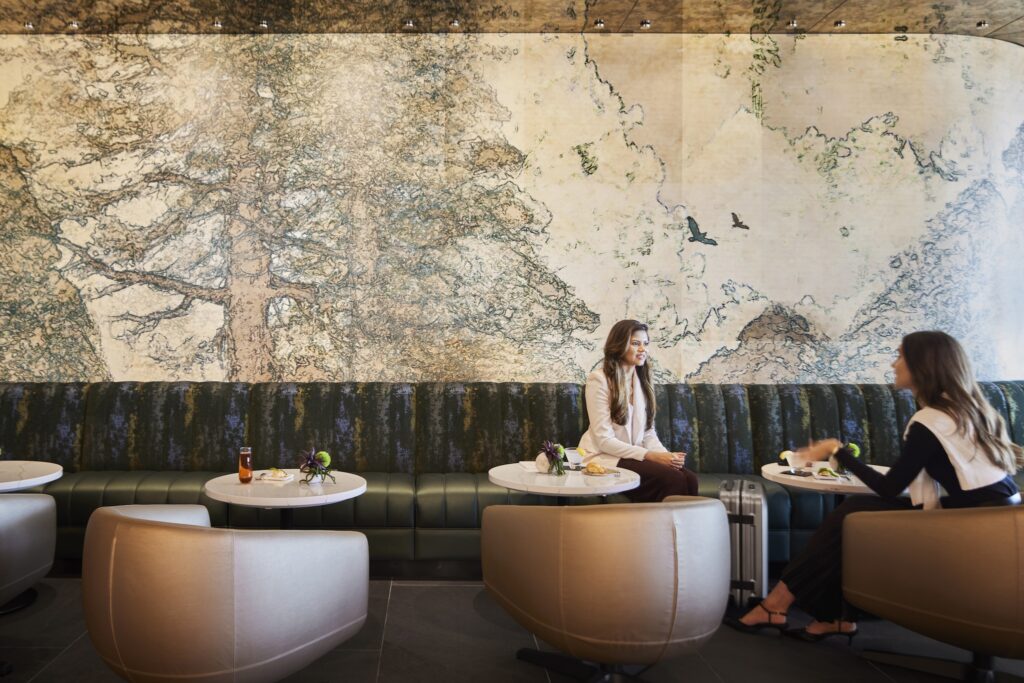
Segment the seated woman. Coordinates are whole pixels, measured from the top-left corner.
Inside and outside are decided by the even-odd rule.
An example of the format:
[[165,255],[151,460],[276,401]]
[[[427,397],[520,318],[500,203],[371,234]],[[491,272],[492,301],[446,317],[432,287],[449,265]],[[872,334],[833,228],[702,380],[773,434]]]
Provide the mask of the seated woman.
[[647,325],[635,320],[623,320],[613,326],[606,340],[602,365],[587,376],[585,394],[590,425],[580,441],[580,448],[587,453],[586,462],[595,461],[602,465],[632,470],[641,476],[640,486],[624,494],[635,502],[659,502],[669,495],[697,495],[698,486],[697,475],[684,467],[686,454],[682,452],[668,452],[659,440],[653,427],[656,407],[648,349],[650,344]]
[[[915,332],[904,337],[893,366],[896,387],[911,390],[920,409],[912,416],[905,431],[899,459],[884,476],[857,459],[836,439],[823,440],[802,451],[808,460],[825,460],[832,455],[879,495],[850,497],[829,515],[804,548],[786,567],[779,582],[761,603],[739,619],[727,618],[724,623],[746,633],[771,628],[784,630],[787,610],[794,602],[815,618],[806,628],[786,630],[785,634],[812,642],[831,636],[844,636],[851,640],[857,628],[842,599],[842,522],[846,515],[860,511],[1020,504],[1021,496],[1012,476],[1024,463],[1021,448],[1010,442],[1004,422],[984,398],[974,378],[965,352],[954,338],[940,331]],[[910,500],[899,496],[909,486]],[[940,484],[947,494],[940,498],[937,491]]]

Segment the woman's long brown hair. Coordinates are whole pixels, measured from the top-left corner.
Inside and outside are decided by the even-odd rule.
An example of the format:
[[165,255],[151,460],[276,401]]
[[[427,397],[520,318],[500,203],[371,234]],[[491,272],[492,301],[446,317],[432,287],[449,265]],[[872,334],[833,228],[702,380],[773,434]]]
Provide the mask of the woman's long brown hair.
[[[628,415],[628,400],[629,390],[627,373],[621,362],[627,352],[633,333],[639,331],[648,332],[648,326],[636,320],[623,320],[618,322],[611,328],[604,346],[603,371],[608,381],[610,390],[610,414],[614,423],[625,426]],[[635,368],[647,406],[646,429],[653,427],[656,410],[656,404],[651,375],[651,360],[649,354],[644,365]]]
[[955,338],[941,331],[922,331],[909,334],[902,339],[902,354],[912,377],[916,399],[919,405],[943,411],[953,418],[960,434],[973,437],[991,462],[1011,474],[1024,465],[1024,451],[1010,440],[1004,420],[984,397],[975,379],[966,353]]

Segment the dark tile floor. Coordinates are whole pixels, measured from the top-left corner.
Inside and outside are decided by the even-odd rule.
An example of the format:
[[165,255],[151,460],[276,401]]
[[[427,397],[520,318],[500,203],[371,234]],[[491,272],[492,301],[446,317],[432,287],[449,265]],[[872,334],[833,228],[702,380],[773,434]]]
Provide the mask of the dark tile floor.
[[[514,659],[517,648],[536,646],[536,640],[498,607],[477,582],[437,582],[371,581],[368,622],[359,634],[288,680],[305,683],[338,681],[447,683],[451,681],[564,683],[566,679]],[[697,653],[653,666],[643,677],[652,683],[679,681],[698,683],[828,681],[919,683],[947,680],[894,667],[878,666],[858,657],[858,649],[876,647],[966,659],[967,654],[881,621],[865,621],[852,648],[843,643],[806,644],[772,635],[742,635],[724,627]],[[103,666],[86,633],[81,608],[81,581],[73,578],[45,579],[39,586],[39,600],[28,609],[0,618],[0,659],[13,663],[16,672],[4,678],[2,683],[100,682],[120,680]],[[1024,677],[1024,660],[998,660],[998,669]]]

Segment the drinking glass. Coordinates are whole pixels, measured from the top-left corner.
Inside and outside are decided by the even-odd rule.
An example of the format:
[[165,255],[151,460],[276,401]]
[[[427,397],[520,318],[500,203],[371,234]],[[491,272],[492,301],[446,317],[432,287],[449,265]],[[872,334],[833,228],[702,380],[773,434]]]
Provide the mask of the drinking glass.
[[251,447],[242,447],[239,452],[238,461],[238,473],[240,482],[244,484],[251,482],[253,477],[253,466],[252,451]]

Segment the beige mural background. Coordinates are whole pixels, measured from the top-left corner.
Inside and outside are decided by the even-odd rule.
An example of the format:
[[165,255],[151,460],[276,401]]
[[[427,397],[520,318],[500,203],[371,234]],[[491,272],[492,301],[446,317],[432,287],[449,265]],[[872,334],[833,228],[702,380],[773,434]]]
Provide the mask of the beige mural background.
[[0,380],[580,380],[597,361],[608,326],[623,316],[651,322],[661,380],[772,382],[883,380],[901,333],[938,326],[964,339],[984,378],[1023,377],[1024,310],[1020,307],[1024,174],[1024,50],[1011,44],[966,37],[819,36],[620,35],[426,35],[0,37]]

